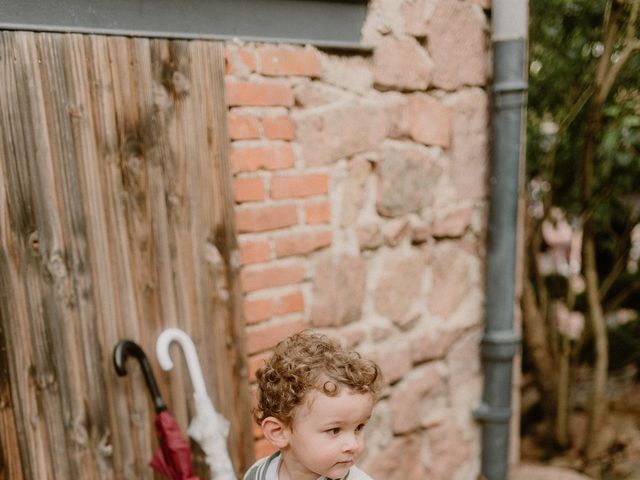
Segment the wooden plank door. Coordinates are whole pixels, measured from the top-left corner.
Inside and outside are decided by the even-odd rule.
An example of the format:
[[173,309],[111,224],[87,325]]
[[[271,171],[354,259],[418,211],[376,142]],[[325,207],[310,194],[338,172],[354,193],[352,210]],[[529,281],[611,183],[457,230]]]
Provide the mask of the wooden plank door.
[[[185,430],[192,413],[192,388],[178,349],[173,351],[177,366],[170,373],[161,372],[154,357],[157,335],[168,326],[180,327],[194,338],[213,402],[232,423],[229,445],[236,468],[241,471],[251,461],[252,443],[243,332],[227,150],[226,111],[224,104],[222,46],[214,42],[141,39],[87,35],[0,31],[0,477],[9,479],[154,479],[147,464],[156,445],[153,427],[153,407],[136,361],[127,362],[128,377],[116,377],[112,363],[112,349],[121,338],[137,341],[148,355],[167,405]],[[202,479],[210,478],[200,457],[198,471]]]

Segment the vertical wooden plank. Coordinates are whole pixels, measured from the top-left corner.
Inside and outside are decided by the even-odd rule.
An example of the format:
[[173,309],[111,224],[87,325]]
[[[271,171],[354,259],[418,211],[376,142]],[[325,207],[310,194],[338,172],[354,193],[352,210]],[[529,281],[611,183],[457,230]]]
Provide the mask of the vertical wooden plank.
[[[75,154],[72,164],[77,171],[82,215],[76,222],[82,222],[83,233],[72,239],[79,259],[74,270],[79,308],[83,320],[80,327],[86,373],[86,394],[90,406],[89,431],[90,448],[94,452],[96,478],[107,479],[116,477],[113,459],[113,443],[120,447],[123,436],[131,456],[130,436],[126,430],[117,426],[127,424],[122,415],[125,411],[125,403],[117,409],[117,400],[125,400],[124,395],[117,396],[116,389],[109,387],[118,384],[110,358],[111,348],[119,339],[118,318],[112,305],[121,303],[120,290],[114,281],[115,274],[110,259],[114,257],[113,242],[108,233],[114,230],[112,217],[106,209],[105,189],[100,180],[109,174],[108,164],[114,161],[112,148],[107,148],[104,157],[97,144],[106,145],[105,137],[114,138],[113,114],[105,114],[105,97],[109,97],[109,79],[100,68],[105,62],[104,42],[99,42],[97,37],[71,35],[65,37],[66,57],[65,65],[68,95],[67,99]],[[128,464],[118,465],[119,478],[134,478],[131,468],[134,463],[131,459]],[[118,460],[127,456],[117,455]]]
[[[181,114],[184,110],[188,92],[177,92],[173,82],[178,75],[186,85],[190,80],[183,75],[185,63],[189,61],[184,42],[161,40],[150,40],[153,105],[153,123],[156,134],[153,165],[157,166],[153,172],[155,183],[162,191],[162,197],[156,198],[156,222],[163,230],[165,237],[162,248],[164,260],[158,264],[164,268],[158,274],[163,278],[161,296],[169,295],[163,307],[164,328],[174,326],[190,332],[194,315],[195,293],[191,287],[194,281],[194,259],[191,254],[191,239],[188,225],[190,205],[185,184],[193,159],[193,155],[185,154],[185,150],[197,150],[198,146],[191,132],[181,132],[185,119]],[[192,387],[184,369],[182,355],[174,355],[177,367],[162,378],[167,385],[172,412],[181,426],[187,430],[189,416],[188,409],[191,397]]]
[[78,109],[82,105],[74,105],[69,95],[78,88],[70,68],[73,36],[57,36],[46,34],[36,34],[35,38],[40,61],[43,86],[42,100],[46,108],[53,177],[51,181],[55,190],[56,201],[55,205],[47,205],[47,215],[58,223],[61,245],[59,265],[60,271],[54,282],[55,295],[51,298],[52,310],[57,313],[49,328],[53,354],[59,365],[60,395],[71,476],[88,479],[97,468],[90,446],[91,431],[97,426],[89,417],[88,409],[99,410],[99,404],[89,401],[86,394],[92,387],[97,394],[103,390],[90,376],[87,371],[95,362],[94,358],[98,351],[95,332],[95,309],[91,292],[90,272],[86,263],[88,256],[84,200],[78,168],[78,152],[75,147],[73,123],[79,123],[81,117]]
[[[18,344],[31,346],[30,355],[16,362],[15,378],[23,377],[27,372],[30,376],[24,383],[17,381],[17,397],[13,400],[25,405],[21,414],[31,423],[24,430],[32,463],[29,467],[35,478],[60,478],[53,475],[69,476],[70,472],[64,431],[62,406],[57,392],[60,386],[60,367],[51,349],[51,327],[57,316],[52,298],[55,294],[56,281],[64,271],[61,253],[63,248],[58,219],[47,216],[47,211],[56,201],[51,162],[51,150],[48,143],[49,132],[42,97],[42,82],[33,34],[15,33],[12,38],[15,57],[14,76],[8,84],[10,117],[12,121],[10,137],[23,156],[5,158],[8,172],[24,171],[16,185],[6,182],[7,189],[21,188],[26,190],[9,195],[27,201],[18,205],[16,215],[25,217],[21,222],[30,232],[11,232],[15,236],[27,234],[33,247],[29,253],[24,250],[25,238],[13,238],[14,243],[19,249],[12,270],[17,274],[9,286],[15,289],[13,293],[25,307],[24,314],[17,325],[10,325],[12,340]],[[53,432],[60,434],[58,438],[51,436]]]
[[[130,298],[121,300],[129,305],[129,309],[121,307],[118,320],[120,338],[129,338],[140,343],[149,356],[152,338],[144,326],[149,320],[157,317],[160,311],[157,290],[157,280],[151,271],[155,261],[148,209],[148,181],[144,164],[144,131],[139,128],[141,122],[136,91],[136,62],[130,39],[116,37],[105,40],[105,45],[108,56],[102,70],[107,69],[113,95],[108,114],[112,116],[115,128],[115,138],[107,138],[108,143],[107,151],[115,150],[115,162],[109,165],[107,197],[115,217],[114,228],[118,233],[117,280],[126,278],[127,288],[124,294]],[[123,385],[128,398],[124,422],[114,427],[121,431],[122,446],[116,453],[126,460],[124,465],[129,478],[153,478],[151,471],[139,458],[152,453],[155,444],[153,440],[153,409],[140,370],[130,362],[131,370],[127,379],[117,379],[118,389]],[[133,438],[127,452],[127,434]]]
[[[0,251],[0,478],[23,480],[24,476],[21,459],[21,450],[20,446],[25,444],[24,438],[20,439],[19,428],[16,420],[19,412],[14,403],[16,386],[11,381],[11,372],[16,370],[16,366],[9,363],[14,359],[9,350],[12,341],[8,325],[12,320],[12,312],[16,312],[11,284],[15,274],[8,274],[11,270],[10,252],[8,247],[11,243],[9,236],[11,228],[8,208],[9,202],[4,181],[0,181],[0,243],[3,247]],[[13,63],[13,56],[7,36],[0,33],[0,84],[4,85],[11,84],[8,79],[13,76],[10,67]],[[0,127],[0,154],[3,160],[10,154],[12,147],[4,127]],[[0,124],[6,125],[9,120],[9,113],[5,106],[7,89],[0,89]],[[7,178],[4,162],[0,160],[0,179]]]
[[210,157],[198,159],[197,169],[199,200],[197,225],[203,226],[196,236],[200,242],[201,265],[205,266],[200,276],[202,299],[204,304],[203,333],[209,331],[208,363],[215,368],[213,397],[216,404],[231,421],[233,427],[230,437],[230,447],[235,468],[241,471],[247,469],[253,459],[253,439],[246,433],[252,431],[246,360],[244,323],[242,315],[242,300],[239,285],[239,256],[235,233],[231,176],[228,157],[228,138],[225,103],[219,100],[224,98],[223,47],[219,43],[195,41],[190,43],[192,76],[194,80],[192,88],[198,95],[199,113],[194,117],[199,119],[200,133],[208,148]]
[[[81,151],[87,150],[84,161],[80,163],[85,184],[87,217],[94,220],[88,223],[88,234],[92,247],[89,257],[97,307],[97,319],[102,350],[101,373],[105,381],[107,409],[108,413],[106,429],[108,436],[98,441],[97,452],[104,460],[98,463],[104,478],[143,478],[136,465],[136,456],[144,455],[144,451],[136,453],[140,447],[130,429],[131,420],[128,406],[127,383],[116,377],[110,357],[112,347],[124,336],[123,323],[137,324],[138,315],[133,293],[130,265],[126,243],[127,238],[124,226],[119,190],[113,185],[120,185],[118,140],[114,111],[114,87],[111,76],[107,38],[87,35],[84,39],[85,49],[85,58],[78,58],[78,69],[85,68],[91,101],[88,110],[82,112],[91,123],[91,132],[88,127],[80,134],[89,136]],[[134,366],[128,366],[130,381],[136,376]],[[140,394],[140,403],[145,400]]]

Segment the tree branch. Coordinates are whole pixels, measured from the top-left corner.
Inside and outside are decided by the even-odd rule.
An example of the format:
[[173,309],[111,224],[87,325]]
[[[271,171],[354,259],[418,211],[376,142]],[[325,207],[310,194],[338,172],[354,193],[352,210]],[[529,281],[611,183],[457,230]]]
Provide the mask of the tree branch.
[[[598,69],[597,83],[601,85],[598,94],[598,100],[603,103],[610,91],[621,69],[634,51],[640,48],[640,39],[636,38],[636,22],[638,18],[640,3],[638,0],[633,0],[629,20],[627,24],[623,43],[624,47],[615,63],[608,63],[612,54],[612,49],[607,56],[607,46],[613,48],[615,41],[611,41],[610,33],[616,34],[618,29],[617,18],[611,30],[607,30],[607,39],[605,47],[605,53],[602,57]],[[602,63],[602,59],[606,59],[607,65],[611,68],[605,68]],[[598,82],[599,77],[602,83]]]
[[599,92],[598,98],[601,103],[603,103],[607,96],[620,71],[631,55],[636,50],[640,49],[640,39],[634,39],[634,41],[626,44],[615,64],[614,62],[611,67],[607,72]]
[[615,296],[606,304],[606,311],[609,312],[614,310],[620,307],[625,300],[632,294],[639,290],[640,290],[640,279],[638,279],[622,290]]

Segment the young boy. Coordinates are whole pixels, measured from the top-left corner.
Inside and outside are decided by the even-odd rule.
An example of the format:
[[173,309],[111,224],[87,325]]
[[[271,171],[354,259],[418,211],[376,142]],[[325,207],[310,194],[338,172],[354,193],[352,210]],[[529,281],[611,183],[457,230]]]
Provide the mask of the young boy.
[[254,413],[257,422],[262,428],[265,438],[279,450],[275,454],[257,461],[244,476],[244,480],[373,480],[354,465],[364,448],[364,427],[369,419],[381,384],[380,368],[373,362],[362,358],[358,353],[343,348],[324,335],[303,332],[289,337],[278,344],[269,360],[257,371],[258,391],[258,403]]

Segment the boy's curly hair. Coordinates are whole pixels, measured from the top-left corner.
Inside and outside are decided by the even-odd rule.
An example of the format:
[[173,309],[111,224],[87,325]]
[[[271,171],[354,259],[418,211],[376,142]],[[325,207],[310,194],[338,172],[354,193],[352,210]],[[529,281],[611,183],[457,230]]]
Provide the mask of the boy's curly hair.
[[344,348],[327,336],[305,331],[294,335],[280,342],[275,348],[272,356],[256,373],[258,388],[257,406],[254,410],[255,421],[260,425],[266,417],[273,416],[288,425],[293,421],[293,409],[301,404],[306,394],[312,389],[316,389],[330,396],[338,395],[342,386],[359,393],[369,393],[375,397],[379,392],[381,381],[381,370],[373,361],[361,357],[359,353]]

